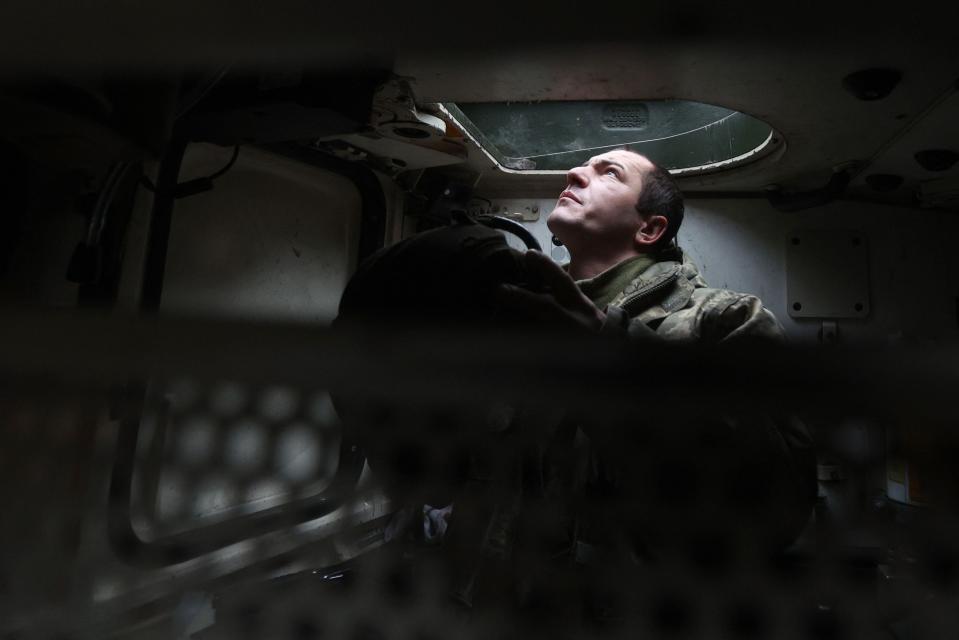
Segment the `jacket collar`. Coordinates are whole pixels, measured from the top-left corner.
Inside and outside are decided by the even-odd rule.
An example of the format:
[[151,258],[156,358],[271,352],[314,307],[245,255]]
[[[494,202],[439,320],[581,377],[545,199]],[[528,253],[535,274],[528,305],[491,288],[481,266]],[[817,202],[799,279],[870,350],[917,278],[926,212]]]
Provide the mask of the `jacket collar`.
[[671,247],[655,256],[656,262],[650,266],[629,283],[624,290],[610,302],[610,306],[620,307],[631,317],[637,318],[647,324],[651,324],[661,320],[671,313],[686,306],[691,298],[694,290],[708,286],[696,266],[679,247]]
[[582,292],[599,308],[605,308],[630,285],[630,283],[655,263],[655,257],[644,254],[640,254],[622,261],[592,278],[577,280],[576,283]]

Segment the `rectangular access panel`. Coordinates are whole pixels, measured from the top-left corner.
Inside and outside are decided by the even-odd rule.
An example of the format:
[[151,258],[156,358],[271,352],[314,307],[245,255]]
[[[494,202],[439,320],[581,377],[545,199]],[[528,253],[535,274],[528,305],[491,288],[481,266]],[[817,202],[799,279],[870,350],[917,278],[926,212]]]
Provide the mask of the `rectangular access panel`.
[[867,242],[864,234],[855,230],[795,230],[786,237],[787,247],[786,255],[787,307],[790,316],[796,318],[866,318],[870,311],[869,279]]

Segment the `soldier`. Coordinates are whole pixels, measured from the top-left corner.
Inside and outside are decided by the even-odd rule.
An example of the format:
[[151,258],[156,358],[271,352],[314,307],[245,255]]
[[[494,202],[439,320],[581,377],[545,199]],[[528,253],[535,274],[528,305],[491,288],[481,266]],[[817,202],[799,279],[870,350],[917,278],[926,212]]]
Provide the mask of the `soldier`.
[[[503,596],[504,579],[512,583],[516,594],[526,604],[558,585],[555,571],[521,559],[549,557],[567,565],[603,555],[661,557],[672,552],[728,556],[740,547],[763,553],[782,549],[794,539],[807,520],[816,494],[814,458],[805,428],[791,416],[771,416],[759,411],[743,415],[681,405],[610,416],[601,411],[562,417],[543,441],[524,438],[525,420],[539,420],[535,412],[518,412],[511,425],[494,439],[480,436],[470,442],[490,448],[494,472],[439,452],[429,458],[449,461],[449,471],[437,471],[433,506],[454,503],[447,543],[454,551],[454,598],[468,607]],[[782,326],[755,296],[709,287],[674,241],[684,212],[683,196],[668,173],[639,154],[617,148],[568,171],[567,182],[547,225],[572,256],[565,270],[538,252],[514,253],[497,235],[476,226],[431,231],[389,248],[364,265],[351,282],[341,304],[341,319],[360,312],[379,317],[440,317],[445,321],[501,317],[504,306],[527,316],[622,338],[625,344],[661,339],[703,345],[782,340]],[[385,474],[391,485],[423,486],[423,473],[408,478],[384,445],[382,435],[367,437],[373,469]],[[426,494],[407,490],[409,499]],[[603,553],[581,553],[592,546]],[[467,470],[456,482],[445,481]]]
[[636,336],[654,334],[669,339],[721,342],[744,337],[781,339],[782,327],[756,297],[708,287],[695,266],[673,242],[683,220],[684,204],[682,195],[669,173],[643,156],[621,148],[593,157],[567,173],[567,184],[547,222],[551,231],[568,249],[571,259],[565,271],[541,254],[530,252],[526,256],[527,266],[551,284],[552,294],[538,294],[508,285],[502,288],[504,301],[531,314],[561,320],[593,330],[618,331]]
[[[625,542],[635,552],[658,558],[674,553],[706,564],[745,560],[744,555],[778,553],[794,541],[807,521],[816,496],[815,459],[807,428],[793,415],[685,405],[651,407],[620,418],[598,410],[580,418],[578,428],[590,438],[591,475],[585,480],[588,495],[578,516],[573,550],[595,543],[607,547]],[[546,223],[570,253],[570,263],[563,269],[541,253],[526,252],[525,267],[547,285],[545,294],[506,283],[499,288],[503,303],[528,315],[638,342],[662,340],[700,346],[741,345],[747,347],[785,340],[780,323],[756,296],[708,287],[697,268],[674,242],[684,216],[683,195],[668,172],[641,155],[623,148],[598,155],[567,172],[567,183]],[[598,583],[610,581],[605,569],[598,574]]]

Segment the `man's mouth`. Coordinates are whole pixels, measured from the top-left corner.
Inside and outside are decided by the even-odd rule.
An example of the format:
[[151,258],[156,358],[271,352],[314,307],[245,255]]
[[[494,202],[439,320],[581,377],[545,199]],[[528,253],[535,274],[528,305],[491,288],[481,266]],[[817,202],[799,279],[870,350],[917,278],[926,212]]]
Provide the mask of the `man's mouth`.
[[560,199],[565,198],[563,197],[570,199],[579,204],[582,204],[581,200],[574,194],[571,191],[567,190],[560,193]]

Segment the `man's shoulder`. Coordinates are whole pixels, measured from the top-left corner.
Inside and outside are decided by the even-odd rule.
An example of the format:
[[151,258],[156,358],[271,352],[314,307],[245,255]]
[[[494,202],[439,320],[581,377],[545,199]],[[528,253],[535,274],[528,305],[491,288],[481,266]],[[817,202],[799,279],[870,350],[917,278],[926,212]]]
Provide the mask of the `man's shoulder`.
[[725,288],[697,287],[692,291],[688,304],[665,317],[658,332],[665,337],[675,339],[689,339],[716,342],[748,337],[781,340],[783,336],[783,328],[773,313],[768,310],[757,296]]
[[762,305],[761,300],[755,295],[741,292],[726,288],[709,287],[696,287],[692,292],[690,304],[699,307],[703,313],[721,313],[731,306],[756,303]]

